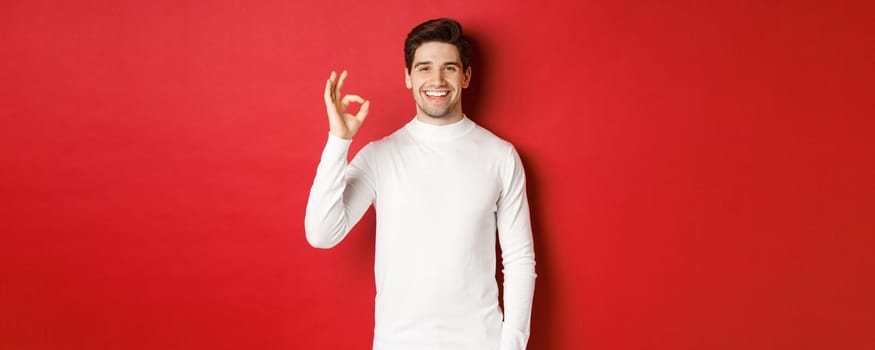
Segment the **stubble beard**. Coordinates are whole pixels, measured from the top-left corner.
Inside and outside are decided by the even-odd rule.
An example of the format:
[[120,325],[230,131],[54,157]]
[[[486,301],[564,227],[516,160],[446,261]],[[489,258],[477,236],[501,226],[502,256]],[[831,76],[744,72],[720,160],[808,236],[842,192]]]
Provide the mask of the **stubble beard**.
[[425,114],[430,117],[438,119],[448,116],[449,112],[453,109],[449,106],[445,108],[437,107],[433,107],[420,105],[420,110]]
[[421,101],[417,100],[417,104],[419,108],[423,113],[432,118],[438,119],[446,117],[454,110],[456,106],[459,102],[458,100],[451,104],[444,106],[446,107],[432,105],[425,101]]

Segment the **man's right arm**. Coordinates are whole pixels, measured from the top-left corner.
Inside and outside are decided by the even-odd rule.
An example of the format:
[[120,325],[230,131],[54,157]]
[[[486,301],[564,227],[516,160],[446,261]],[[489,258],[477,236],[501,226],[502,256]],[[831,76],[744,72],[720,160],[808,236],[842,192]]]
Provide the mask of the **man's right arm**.
[[314,247],[326,249],[337,245],[361,218],[375,198],[375,186],[366,159],[370,150],[370,145],[364,147],[350,164],[347,164],[348,151],[351,140],[341,138],[329,133],[328,139],[322,154],[308,200],[305,217],[305,229],[307,241]]
[[[325,85],[324,98],[329,124],[329,136],[321,157],[307,203],[305,218],[305,229],[307,241],[313,246],[319,248],[331,248],[340,242],[358,221],[373,201],[375,196],[375,186],[369,171],[367,157],[370,147],[366,146],[360,151],[350,164],[347,164],[348,151],[351,140],[358,130],[368,113],[369,102],[356,95],[342,96],[341,89],[348,72],[344,71],[339,76],[333,71]],[[354,115],[347,113],[346,109],[351,102],[362,103],[361,109]]]

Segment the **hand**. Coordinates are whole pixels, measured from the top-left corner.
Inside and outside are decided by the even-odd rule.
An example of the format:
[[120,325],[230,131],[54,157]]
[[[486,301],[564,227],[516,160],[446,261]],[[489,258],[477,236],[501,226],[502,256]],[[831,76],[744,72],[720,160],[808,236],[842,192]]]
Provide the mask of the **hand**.
[[[344,70],[337,81],[336,79],[336,73],[332,71],[325,87],[324,98],[326,106],[329,123],[330,132],[335,136],[346,139],[350,139],[354,136],[367,115],[369,107],[369,102],[356,95],[348,95],[341,97],[341,88],[348,72]],[[354,115],[345,112],[350,102],[354,102],[362,104],[358,112]]]

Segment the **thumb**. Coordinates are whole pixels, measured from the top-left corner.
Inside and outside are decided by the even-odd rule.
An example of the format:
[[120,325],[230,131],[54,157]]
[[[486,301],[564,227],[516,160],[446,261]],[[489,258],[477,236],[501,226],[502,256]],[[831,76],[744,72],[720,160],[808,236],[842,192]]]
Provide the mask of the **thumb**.
[[364,121],[368,114],[369,109],[370,101],[365,101],[361,106],[359,110],[355,116],[355,118],[359,120],[360,123]]

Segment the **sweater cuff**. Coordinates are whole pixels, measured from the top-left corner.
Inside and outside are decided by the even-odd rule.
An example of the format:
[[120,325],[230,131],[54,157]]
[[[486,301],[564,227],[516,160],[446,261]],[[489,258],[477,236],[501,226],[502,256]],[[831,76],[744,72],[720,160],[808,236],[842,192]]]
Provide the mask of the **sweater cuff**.
[[503,322],[499,350],[525,350],[527,345],[528,339],[529,338],[526,334]]
[[344,139],[337,136],[329,132],[325,147],[323,151],[322,158],[324,160],[333,160],[338,158],[342,158],[345,162],[347,155],[352,139]]

